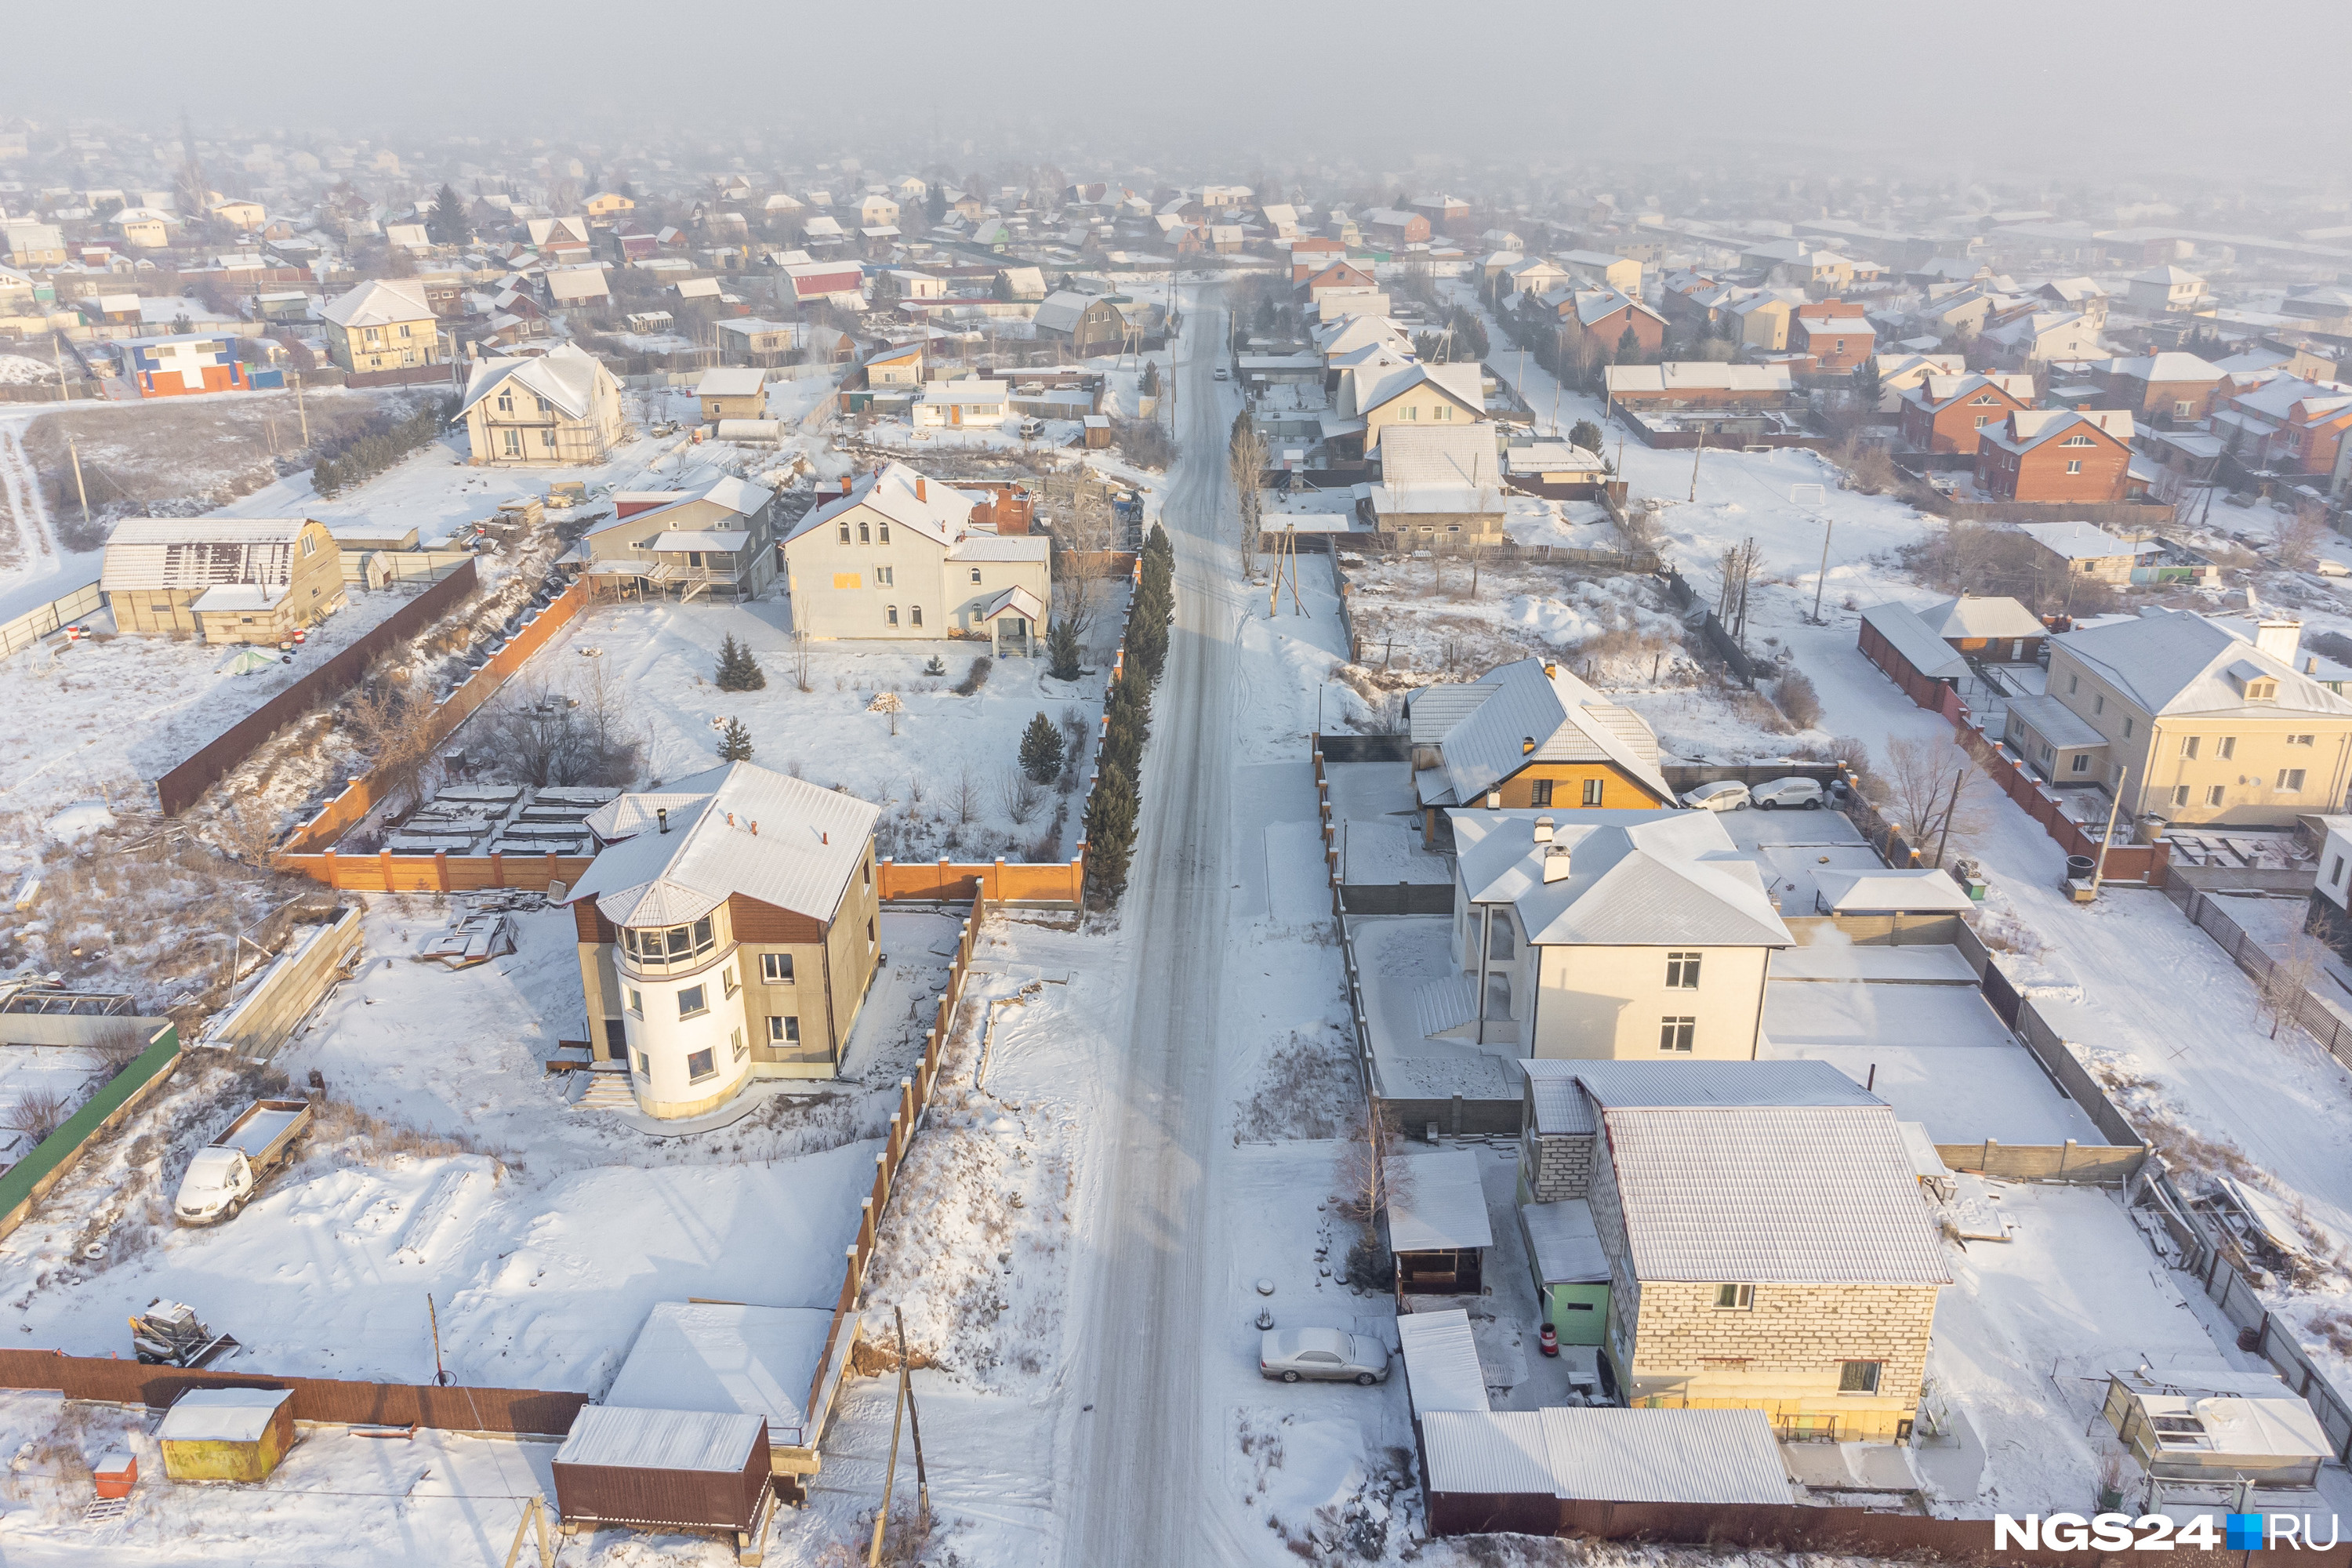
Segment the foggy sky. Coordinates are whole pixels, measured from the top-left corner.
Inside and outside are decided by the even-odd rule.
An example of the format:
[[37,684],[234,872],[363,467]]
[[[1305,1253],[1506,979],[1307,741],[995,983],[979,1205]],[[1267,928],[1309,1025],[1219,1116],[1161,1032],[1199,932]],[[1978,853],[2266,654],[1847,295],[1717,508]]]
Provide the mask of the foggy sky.
[[2335,0],[2190,6],[2177,0],[2046,0],[1948,7],[1846,4],[1420,4],[1189,0],[1185,4],[789,5],[713,13],[635,1],[300,6],[248,0],[117,0],[103,15],[107,37],[137,40],[142,67],[124,72],[80,25],[16,29],[0,56],[0,114],[173,124],[184,106],[205,138],[238,123],[357,137],[383,133],[625,141],[676,132],[722,142],[761,137],[769,163],[800,150],[891,143],[948,163],[1055,153],[1076,176],[1088,153],[1115,166],[1146,156],[1187,171],[1343,159],[1380,172],[1464,158],[1555,163],[1642,155],[1735,168],[1753,159],[1859,174],[2158,180],[2168,170],[2329,189],[2341,181],[2352,76],[2352,5]]

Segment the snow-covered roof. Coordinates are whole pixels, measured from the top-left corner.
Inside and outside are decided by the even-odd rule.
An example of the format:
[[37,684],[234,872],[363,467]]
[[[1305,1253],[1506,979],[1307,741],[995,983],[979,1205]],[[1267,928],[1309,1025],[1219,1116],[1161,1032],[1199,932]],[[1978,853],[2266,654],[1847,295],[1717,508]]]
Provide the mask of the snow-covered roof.
[[731,552],[741,550],[750,541],[750,532],[742,530],[683,530],[668,531],[654,536],[643,547],[655,552]]
[[1766,891],[1755,861],[1734,845],[1717,813],[1683,811],[1518,810],[1492,812],[1456,808],[1450,813],[1457,845],[1457,876],[1469,901],[1512,905],[1529,945],[1787,947],[1794,942]]
[[2176,266],[2160,265],[2130,276],[2129,281],[2165,285],[2202,284],[2204,280],[2198,276]]
[[1505,469],[1515,477],[1557,472],[1592,472],[1605,468],[1605,461],[1598,455],[1562,440],[1515,443],[1504,452]]
[[569,417],[584,418],[593,411],[598,382],[610,380],[610,373],[586,351],[566,342],[542,356],[491,358],[476,363],[459,412],[464,413],[493,391],[510,381],[549,402]]
[[961,405],[970,407],[997,406],[1005,404],[1010,396],[1010,384],[1004,382],[962,379],[930,383],[925,386],[920,401],[927,404]]
[[1605,368],[1607,392],[1612,397],[1629,393],[1706,391],[1786,393],[1793,387],[1792,374],[1786,365],[1748,365],[1703,362],[1665,362],[1653,365],[1612,365]]
[[[1440,704],[1432,718],[1459,702],[1462,716],[1432,740],[1441,747],[1442,763],[1457,800],[1467,803],[1532,762],[1604,760],[1614,763],[1662,800],[1674,795],[1658,766],[1656,737],[1637,713],[1611,702],[1561,665],[1532,658],[1499,667],[1468,687],[1429,687],[1413,694],[1411,708],[1416,716],[1433,700]],[[1448,691],[1484,693],[1475,700],[1438,696]],[[1532,752],[1524,746],[1530,738],[1537,743]]]
[[1614,288],[1574,291],[1573,299],[1574,310],[1580,324],[1589,326],[1621,310],[1638,312],[1663,322],[1664,317],[1639,300]]
[[2085,521],[2073,521],[2062,522],[2021,525],[2019,530],[2046,549],[2069,561],[2112,558],[2161,553],[2162,546],[2151,541],[2127,542],[2117,538]]
[[554,1465],[740,1474],[763,1445],[764,1425],[758,1415],[602,1405],[584,1405],[553,1458]]
[[1934,868],[1913,869],[1839,869],[1823,868],[1814,874],[1821,905],[1833,914],[1890,911],[1965,913],[1975,906],[1947,871]]
[[709,1302],[663,1302],[656,1304],[602,1402],[609,1406],[707,1412],[764,1417],[773,1440],[792,1440],[807,1421],[803,1405],[831,1326],[831,1310]]
[[1518,1212],[1535,1270],[1543,1283],[1598,1283],[1609,1280],[1606,1252],[1600,1241],[1587,1199],[1579,1199],[1524,1205]]
[[188,607],[197,615],[268,611],[287,596],[288,589],[281,587],[268,587],[254,584],[217,584],[205,590]]
[[1939,412],[1955,403],[1991,392],[2002,394],[2011,404],[2029,405],[2034,393],[2032,374],[1930,374],[1922,376],[1907,396],[1932,412]]
[[[656,791],[621,795],[588,816],[587,825],[606,845],[565,901],[592,898],[605,919],[619,926],[662,926],[695,920],[736,895],[829,922],[865,855],[879,806],[740,761],[680,779]],[[667,830],[662,832],[657,813],[667,811]]]
[[1033,324],[1039,330],[1073,332],[1087,310],[1100,297],[1065,290],[1051,294],[1038,304]]
[[1493,1238],[1475,1153],[1461,1148],[1390,1156],[1398,1167],[1386,1205],[1391,1251],[1400,1253],[1491,1246]]
[[1769,1417],[1761,1410],[1669,1408],[1654,1410],[1559,1406],[1530,1411],[1432,1411],[1421,1425],[1430,1492],[1510,1496],[1525,1495],[1612,1501],[1788,1505],[1793,1495]]
[[1043,620],[1045,607],[1035,594],[1024,586],[1013,585],[1002,591],[992,598],[978,615],[978,620],[983,624],[1009,612],[1033,622]]
[[1380,450],[1383,483],[1392,491],[1427,486],[1493,489],[1498,483],[1494,426],[1486,421],[1476,421],[1466,424],[1418,426],[1392,428],[1385,432]]
[[1528,1082],[1539,1136],[1589,1135],[1599,1131],[1599,1107],[1863,1106],[1884,1103],[1832,1064],[1812,1059],[1692,1061],[1527,1058],[1518,1063]]
[[551,300],[558,303],[601,299],[609,295],[609,278],[603,265],[591,264],[579,266],[551,268],[545,275]]
[[955,544],[967,529],[974,500],[944,481],[930,481],[904,464],[894,462],[854,483],[848,491],[806,514],[789,538],[795,540],[831,524],[835,519],[857,507],[866,507],[897,524],[912,528],[941,544]]
[[[2024,453],[2051,441],[2097,432],[2127,447],[2135,433],[2135,421],[2128,411],[2062,409],[2012,410],[2003,425],[1984,426],[1979,439],[2004,450]],[[2061,528],[2089,525],[2055,524],[2028,526]]]
[[1968,673],[1965,660],[1928,627],[1917,613],[1900,604],[1888,603],[1864,608],[1861,617],[1864,625],[1876,632],[1922,675],[1933,679],[1963,679]]
[[1884,1105],[1810,1107],[1603,1108],[1601,1145],[1612,1170],[1633,1275],[1642,1281],[1734,1281],[1755,1283],[1942,1285],[1951,1278],[1892,1111]]
[[320,312],[321,320],[350,329],[430,320],[434,315],[421,281],[381,279],[369,279],[327,303]]
[[205,517],[194,519],[132,519],[118,523],[109,536],[102,556],[100,586],[105,592],[202,590],[232,584],[283,588],[290,582],[297,546],[309,519],[236,519]]
[[[2157,612],[2061,635],[2053,641],[2126,693],[2148,714],[2241,714],[2251,717],[2312,715],[2352,719],[2352,702],[2261,649],[2233,628],[2188,610]],[[2250,703],[2231,669],[2242,664],[2278,682],[2274,700]]]
[[2011,597],[1963,595],[1930,605],[1916,612],[1921,623],[1938,639],[2037,637],[2046,635],[2047,628],[2031,610]]
[[697,384],[694,394],[698,397],[744,397],[762,395],[766,384],[764,373],[758,368],[723,367],[707,370]]
[[194,1389],[183,1392],[165,1413],[155,1433],[159,1442],[257,1442],[266,1433],[279,1406],[291,1398],[292,1389],[243,1388]]
[[2175,351],[2132,358],[2110,359],[2105,367],[2109,374],[2156,383],[2219,381],[2226,372],[2194,353]]
[[1407,1313],[1395,1320],[1413,1414],[1417,1418],[1432,1411],[1486,1411],[1489,1407],[1486,1389],[1466,1310],[1457,1308],[1444,1310]]

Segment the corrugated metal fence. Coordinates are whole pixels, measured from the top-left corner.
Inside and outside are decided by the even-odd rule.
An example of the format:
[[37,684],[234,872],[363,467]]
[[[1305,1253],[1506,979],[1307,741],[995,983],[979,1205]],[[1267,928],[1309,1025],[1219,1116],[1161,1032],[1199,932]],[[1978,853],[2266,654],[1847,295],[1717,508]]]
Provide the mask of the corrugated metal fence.
[[1697,595],[1679,572],[1668,567],[1662,573],[1676,603],[1685,614],[1695,607],[1702,608],[1700,629],[1718,656],[1722,658],[1745,686],[1754,688],[1757,672],[1756,663],[1726,628],[1712,609],[1704,609]]
[[[2228,914],[2217,900],[2192,887],[2168,886],[2165,891],[2196,926],[2206,932],[2258,986],[2266,984],[2279,963]],[[2306,986],[2300,986],[2292,1008],[2293,1021],[2341,1064],[2352,1068],[2352,1011]]]
[[357,1425],[408,1426],[457,1431],[551,1435],[564,1434],[589,1396],[582,1393],[484,1387],[416,1385],[187,1371],[109,1357],[73,1356],[52,1351],[0,1349],[0,1387],[60,1391],[67,1399],[167,1408],[182,1393],[193,1388],[284,1388],[293,1390],[293,1415],[297,1421]]

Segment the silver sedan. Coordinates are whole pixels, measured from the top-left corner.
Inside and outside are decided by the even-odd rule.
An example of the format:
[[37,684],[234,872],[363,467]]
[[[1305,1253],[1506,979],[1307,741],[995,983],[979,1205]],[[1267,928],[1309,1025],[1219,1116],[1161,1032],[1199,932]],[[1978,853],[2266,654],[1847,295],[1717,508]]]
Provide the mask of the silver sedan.
[[1260,1369],[1262,1376],[1294,1384],[1302,1380],[1350,1381],[1367,1386],[1385,1380],[1390,1370],[1387,1348],[1377,1340],[1327,1327],[1266,1331],[1262,1333]]

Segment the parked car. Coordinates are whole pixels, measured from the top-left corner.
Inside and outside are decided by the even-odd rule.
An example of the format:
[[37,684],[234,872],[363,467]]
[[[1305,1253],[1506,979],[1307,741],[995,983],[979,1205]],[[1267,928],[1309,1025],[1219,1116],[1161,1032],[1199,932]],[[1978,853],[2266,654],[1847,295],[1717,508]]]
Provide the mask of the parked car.
[[1220,382],[1229,380],[1229,371],[1224,367],[1215,367],[1213,373],[1213,379]]
[[1684,795],[1682,804],[1690,808],[1723,812],[1743,809],[1750,805],[1750,793],[1746,785],[1735,781],[1718,781],[1698,786]]
[[1334,1329],[1304,1328],[1294,1330],[1268,1330],[1262,1333],[1260,1369],[1262,1376],[1288,1383],[1305,1380],[1350,1381],[1364,1386],[1385,1381],[1390,1370],[1387,1348],[1378,1340]]
[[1750,799],[1757,808],[1763,810],[1782,809],[1819,809],[1823,804],[1825,793],[1821,782],[1807,778],[1793,777],[1771,781],[1756,786],[1749,791]]
[[2330,558],[2321,557],[2316,563],[2315,568],[2317,574],[2326,577],[2352,577],[2352,567]]
[[175,1217],[183,1224],[205,1226],[234,1216],[253,1195],[264,1175],[284,1163],[294,1143],[310,1128],[313,1112],[308,1100],[261,1100],[247,1108],[227,1128],[193,1156],[174,1202]]

